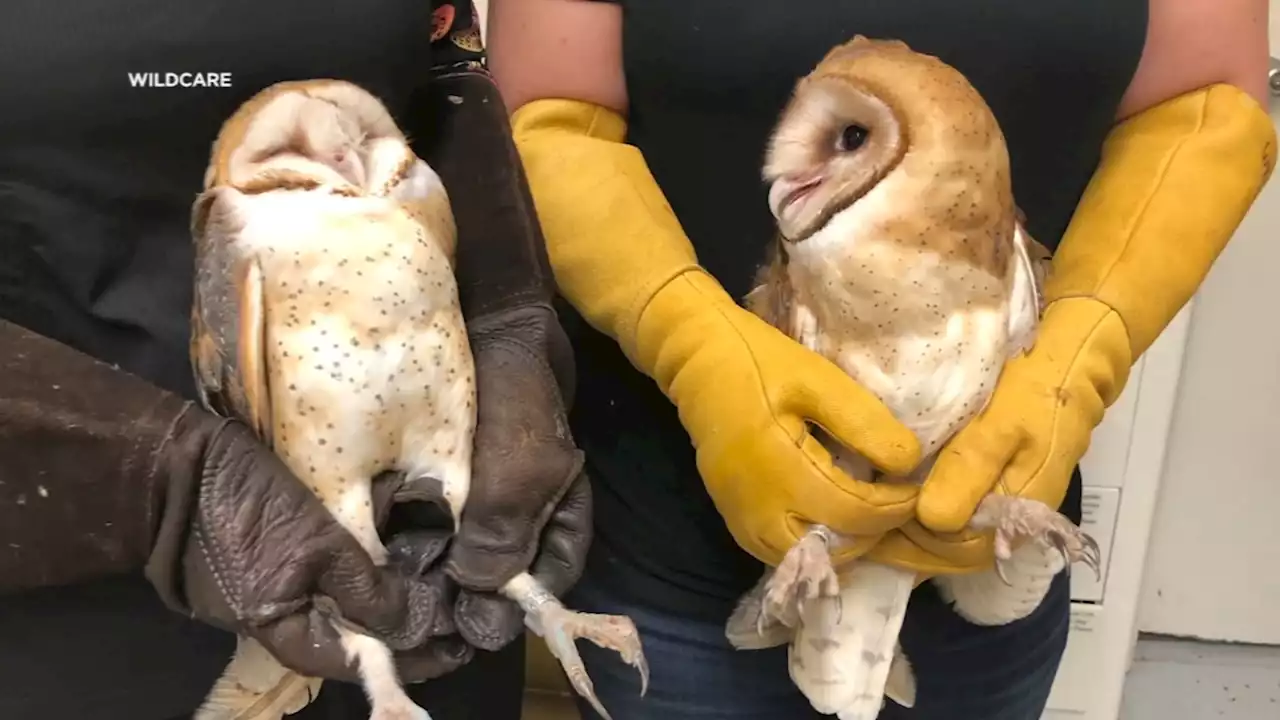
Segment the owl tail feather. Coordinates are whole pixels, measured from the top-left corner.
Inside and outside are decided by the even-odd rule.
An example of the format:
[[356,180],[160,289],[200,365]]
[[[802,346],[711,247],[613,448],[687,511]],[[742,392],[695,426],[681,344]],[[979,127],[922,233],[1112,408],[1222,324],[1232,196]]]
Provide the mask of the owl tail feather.
[[[840,572],[840,595],[807,601],[801,611],[800,627],[790,647],[789,663],[792,680],[819,713],[837,715],[840,720],[875,720],[882,708],[898,645],[898,638],[915,578],[915,573],[869,562],[858,562]],[[904,696],[914,696],[914,681],[899,688]],[[898,667],[897,677],[905,669],[909,676],[909,666]]]
[[239,637],[234,656],[202,705],[193,716],[193,720],[279,720],[306,707],[318,693],[323,680],[317,678],[306,678],[282,666],[265,648],[251,638]]
[[742,597],[726,624],[725,634],[731,645],[738,650],[759,650],[782,646],[792,640],[794,633],[791,626],[798,624],[799,617],[789,617],[784,620],[765,616],[762,611],[768,583],[775,571],[771,568],[766,572],[752,589]]
[[886,685],[885,696],[904,708],[914,708],[916,695],[916,683],[914,672],[908,659],[899,647],[891,664]]

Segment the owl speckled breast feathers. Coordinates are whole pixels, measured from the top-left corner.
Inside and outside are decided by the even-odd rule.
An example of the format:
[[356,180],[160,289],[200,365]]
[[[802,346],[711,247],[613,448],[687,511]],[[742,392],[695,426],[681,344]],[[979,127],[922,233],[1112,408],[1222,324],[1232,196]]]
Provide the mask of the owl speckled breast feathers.
[[[797,87],[770,140],[763,173],[780,236],[746,305],[761,317],[831,361],[875,394],[920,440],[924,461],[909,478],[878,477],[880,482],[921,482],[944,444],[985,406],[1006,362],[1033,345],[1048,252],[1033,241],[1020,221],[1013,197],[1008,154],[1000,128],[984,101],[959,72],[932,56],[915,53],[902,42],[857,38],[831,51]],[[859,559],[834,569],[829,554],[843,539],[817,526],[745,598],[726,629],[731,640],[742,649],[791,643],[791,676],[819,711],[838,714],[841,720],[872,720],[880,711],[885,693],[907,707],[914,702],[914,677],[896,642],[910,594],[919,580],[914,572]],[[1052,578],[1067,562],[1082,560],[1097,569],[1098,546],[1067,519],[1042,503],[990,494],[969,523],[972,530],[995,534],[996,566],[992,571],[934,579],[962,615],[976,623],[998,624],[1028,615],[1042,600]],[[868,461],[828,441],[838,465],[855,477],[876,475]]]
[[[416,155],[384,105],[364,89],[340,80],[316,80],[275,84],[245,103],[224,126],[215,144],[204,190],[194,206],[192,228],[198,253],[191,353],[204,403],[215,411],[246,421],[379,564],[388,560],[375,523],[370,484],[383,471],[401,471],[410,485],[423,479],[437,484],[457,529],[470,491],[477,412],[476,372],[453,270],[457,233],[447,192],[436,172]],[[570,612],[526,571],[515,576],[499,592],[523,607],[529,627],[544,636],[578,690],[598,705],[573,643],[581,637],[616,650],[646,673],[638,636],[628,618]],[[231,664],[196,717],[200,720],[274,720],[309,703],[320,681],[289,672],[256,643],[243,637]],[[400,686],[392,653],[397,639],[371,637],[339,617],[333,625],[358,670],[377,720],[427,719]]]

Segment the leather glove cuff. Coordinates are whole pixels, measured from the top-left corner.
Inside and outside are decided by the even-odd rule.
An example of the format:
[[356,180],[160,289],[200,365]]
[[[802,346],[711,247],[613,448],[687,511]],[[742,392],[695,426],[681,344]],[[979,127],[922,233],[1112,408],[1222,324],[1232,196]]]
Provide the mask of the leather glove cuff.
[[417,150],[440,176],[448,192],[459,236],[456,274],[462,307],[474,349],[479,350],[485,338],[500,335],[519,338],[547,359],[568,407],[574,395],[574,368],[572,351],[552,307],[555,282],[525,173],[512,139],[512,131],[503,101],[491,77],[478,64],[462,63],[439,71],[417,96],[413,110],[414,122],[432,130],[424,135]]
[[625,143],[627,123],[622,115],[605,107],[573,100],[543,99],[522,106],[511,116],[515,139],[533,192],[559,290],[592,327],[617,340],[634,364],[647,374],[651,371],[635,358],[634,344],[640,318],[657,293],[690,270],[701,272],[693,247],[638,149]]
[[1175,97],[1124,120],[1113,129],[1104,143],[1101,160],[1055,253],[1045,289],[1046,302],[1079,297],[1094,298],[1113,309],[1125,323],[1134,360],[1140,358],[1199,287],[1275,168],[1276,132],[1270,115],[1251,97],[1236,87],[1218,84]]
[[[154,521],[154,534],[144,572],[165,604],[175,611],[188,615],[193,614],[189,593],[215,597],[226,591],[218,587],[212,571],[191,533],[197,522],[196,514],[210,446],[229,425],[230,421],[205,412],[190,404],[174,421],[165,442],[157,451],[151,493]],[[230,630],[236,627],[237,618],[215,611],[206,621]]]
[[511,129],[503,101],[491,77],[479,65],[463,64],[439,73],[417,94],[412,112],[412,127],[430,128],[417,141],[415,150],[440,176],[448,192],[459,235],[456,273],[462,305],[468,324],[504,310],[530,305],[549,305],[554,293],[554,282],[541,231],[521,162],[511,139]]

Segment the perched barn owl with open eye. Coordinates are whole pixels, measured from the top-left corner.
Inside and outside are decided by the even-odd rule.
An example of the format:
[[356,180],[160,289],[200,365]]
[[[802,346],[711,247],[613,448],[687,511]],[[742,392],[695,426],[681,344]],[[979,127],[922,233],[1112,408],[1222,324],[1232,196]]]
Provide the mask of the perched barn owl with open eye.
[[[380,565],[388,555],[378,536],[371,499],[372,478],[389,469],[439,481],[456,528],[469,493],[476,412],[475,370],[452,268],[457,235],[448,196],[439,176],[416,155],[380,100],[346,81],[318,80],[277,84],[248,100],[225,124],[215,142],[203,192],[194,205],[192,226],[197,258],[191,351],[202,402],[212,410],[246,421]],[[527,626],[545,638],[579,691],[599,707],[574,643],[580,637],[617,651],[648,679],[638,635],[629,618],[570,612],[529,574],[519,574],[501,591],[525,610]],[[196,716],[197,720],[275,720],[306,705],[320,682],[288,672],[258,644],[242,637],[231,665]],[[426,711],[413,703],[399,684],[391,650],[380,641],[335,624],[345,649],[355,662],[372,707],[372,720],[430,720]],[[278,693],[290,696],[267,710],[245,710]]]
[[[1008,152],[999,126],[983,99],[957,70],[898,41],[872,40],[860,36],[832,50],[797,87],[769,142],[763,173],[780,237],[746,304],[755,313],[839,366],[880,398],[919,439],[925,460],[910,478],[879,478],[887,482],[921,482],[944,444],[986,405],[1006,360],[1031,347],[1042,309],[1040,291],[1048,253],[1026,233],[1013,200]],[[817,710],[848,720],[875,720],[887,695],[907,707],[914,702],[914,679],[897,641],[916,573],[862,560],[833,569],[828,549],[842,539],[817,526],[743,600],[726,629],[736,647],[761,647],[791,642],[790,674]],[[1082,560],[1097,570],[1097,544],[1054,509],[1033,501],[990,494],[970,522],[971,529],[996,532],[996,570],[934,580],[963,616],[976,623],[999,624],[1027,615],[1042,601],[1053,576],[1068,562]],[[856,477],[871,476],[869,462],[827,438],[836,463]]]

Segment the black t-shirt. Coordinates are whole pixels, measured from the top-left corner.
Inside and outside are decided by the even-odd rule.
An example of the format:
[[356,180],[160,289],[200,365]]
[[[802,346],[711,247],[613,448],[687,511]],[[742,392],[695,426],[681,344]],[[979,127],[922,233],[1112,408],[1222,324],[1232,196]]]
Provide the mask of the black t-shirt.
[[[774,229],[759,171],[766,140],[794,85],[829,49],[856,34],[904,40],[916,50],[936,55],[964,72],[989,103],[1009,140],[1016,198],[1029,217],[1030,233],[1055,248],[1097,163],[1101,145],[1142,53],[1147,23],[1147,0],[865,0],[842,2],[823,0],[623,0],[625,70],[631,106],[628,141],[640,149],[706,267],[734,297],[743,297]],[[576,438],[586,451],[596,490],[597,545],[592,568],[602,582],[659,607],[723,620],[739,595],[758,579],[761,566],[734,544],[697,475],[692,448],[673,407],[649,380],[633,369],[615,345],[566,312],[577,354],[578,392],[572,419]],[[1080,479],[1077,473],[1063,511],[1079,521]]]
[[[0,242],[0,315],[126,369],[190,398],[195,392],[187,353],[193,262],[188,226],[191,205],[199,191],[212,142],[223,121],[252,94],[281,80],[330,77],[354,81],[380,96],[401,122],[412,90],[427,78],[433,63],[451,62],[475,49],[471,5],[459,0],[452,30],[432,47],[434,5],[448,18],[454,0],[320,3],[297,0],[130,0],[60,3],[8,0],[0,8]],[[140,576],[0,599],[0,719],[162,720],[189,714],[205,696],[229,659],[235,638],[178,616],[162,606]],[[187,86],[135,87],[132,82],[149,73]],[[406,126],[409,135],[424,135],[429,129]]]

